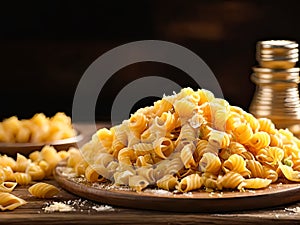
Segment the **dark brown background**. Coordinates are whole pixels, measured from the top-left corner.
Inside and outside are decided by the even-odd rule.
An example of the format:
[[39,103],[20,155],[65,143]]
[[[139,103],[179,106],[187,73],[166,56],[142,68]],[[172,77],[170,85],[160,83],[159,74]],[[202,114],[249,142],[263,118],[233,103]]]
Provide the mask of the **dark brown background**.
[[[269,39],[288,39],[300,42],[300,6],[299,1],[241,1],[237,0],[227,1],[177,1],[148,1],[50,1],[46,2],[12,1],[0,5],[0,119],[17,114],[21,118],[31,117],[35,112],[43,112],[50,116],[59,111],[64,111],[71,116],[72,102],[75,89],[83,73],[94,60],[106,51],[125,43],[138,40],[151,39],[156,39],[174,42],[184,46],[195,52],[208,64],[216,76],[222,88],[225,97],[230,103],[248,109],[255,87],[250,81],[251,67],[257,64],[255,60],[255,45],[257,41]],[[111,104],[118,91],[129,82],[139,77],[153,75],[164,75],[176,81],[183,86],[197,87],[183,72],[171,66],[157,63],[138,63],[123,68],[111,78],[98,98],[105,99],[105,105],[97,106],[96,115],[97,120],[109,120]],[[150,102],[142,101],[140,106]]]

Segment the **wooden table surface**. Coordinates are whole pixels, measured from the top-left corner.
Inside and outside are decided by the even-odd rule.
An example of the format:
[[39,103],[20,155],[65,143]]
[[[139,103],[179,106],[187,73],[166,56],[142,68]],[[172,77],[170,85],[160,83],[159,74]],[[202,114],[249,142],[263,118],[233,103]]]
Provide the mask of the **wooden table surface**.
[[[300,224],[300,212],[292,212],[287,209],[300,208],[300,202],[274,208],[269,208],[261,210],[253,210],[240,212],[222,213],[180,213],[157,211],[143,210],[124,208],[120,208],[112,206],[112,209],[96,211],[93,207],[99,208],[102,203],[95,203],[91,201],[86,201],[62,189],[59,195],[52,199],[43,200],[30,196],[26,186],[19,186],[13,193],[29,202],[25,205],[12,211],[0,212],[0,224],[146,224],[233,224]],[[67,202],[72,203],[77,202],[81,203],[75,206],[75,210],[70,212],[45,212],[44,208],[52,202]],[[85,125],[80,125],[83,135],[86,135],[84,141],[90,138],[90,133]],[[44,181],[55,185],[60,188],[55,180]]]

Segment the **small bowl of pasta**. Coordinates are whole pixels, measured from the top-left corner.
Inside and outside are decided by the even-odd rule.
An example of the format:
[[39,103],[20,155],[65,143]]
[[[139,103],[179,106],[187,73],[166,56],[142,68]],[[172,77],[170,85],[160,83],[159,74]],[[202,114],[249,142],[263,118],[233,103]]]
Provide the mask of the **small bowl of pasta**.
[[24,119],[20,120],[17,116],[13,116],[3,120],[0,124],[0,154],[5,154],[10,156],[14,156],[18,153],[22,154],[27,155],[34,151],[39,150],[46,145],[51,145],[55,147],[58,151],[67,149],[70,147],[77,147],[77,143],[82,140],[82,136],[79,130],[74,129],[72,125],[71,118],[64,113],[58,112],[52,117],[46,117],[43,113],[39,113],[35,114],[32,118],[28,119]]

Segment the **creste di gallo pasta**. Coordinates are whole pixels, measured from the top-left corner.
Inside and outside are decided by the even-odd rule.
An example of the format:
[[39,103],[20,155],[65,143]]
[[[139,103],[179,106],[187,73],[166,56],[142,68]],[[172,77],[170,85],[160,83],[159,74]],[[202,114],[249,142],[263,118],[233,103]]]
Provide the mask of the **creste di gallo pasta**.
[[129,186],[138,192],[148,187],[156,187],[171,191],[186,192],[196,190],[239,190],[264,188],[282,179],[293,181],[300,181],[300,140],[293,135],[288,129],[277,129],[270,119],[263,118],[257,119],[251,114],[238,107],[230,105],[226,100],[214,97],[213,93],[204,89],[194,90],[190,88],[184,88],[177,94],[166,96],[154,103],[154,105],[139,109],[120,124],[109,129],[105,128],[100,129],[93,135],[92,139],[81,148],[81,155],[71,153],[68,162],[68,166],[73,168],[78,175],[85,175],[88,181],[95,182],[104,182],[108,180],[114,184]]

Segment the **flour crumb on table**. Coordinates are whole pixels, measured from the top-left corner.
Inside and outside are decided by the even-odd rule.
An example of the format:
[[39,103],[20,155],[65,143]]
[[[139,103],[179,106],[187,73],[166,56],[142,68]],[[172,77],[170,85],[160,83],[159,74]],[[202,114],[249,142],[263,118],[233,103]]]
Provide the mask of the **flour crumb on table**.
[[114,211],[114,209],[110,206],[106,205],[102,205],[96,206],[97,205],[93,206],[92,205],[92,209],[93,209],[99,212],[100,211]]
[[70,211],[85,212],[90,213],[92,209],[98,212],[103,211],[115,211],[115,210],[112,206],[106,205],[101,205],[88,201],[89,200],[78,198],[80,199],[68,200],[60,202],[47,202],[43,208],[42,209],[43,211],[47,213],[58,212],[72,212]]
[[76,210],[71,206],[62,202],[53,202],[53,203],[43,208],[44,211],[47,212],[68,212]]
[[297,207],[291,208],[285,208],[285,211],[296,213],[300,213],[300,208],[298,205]]

